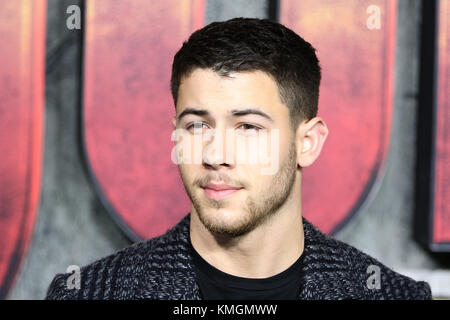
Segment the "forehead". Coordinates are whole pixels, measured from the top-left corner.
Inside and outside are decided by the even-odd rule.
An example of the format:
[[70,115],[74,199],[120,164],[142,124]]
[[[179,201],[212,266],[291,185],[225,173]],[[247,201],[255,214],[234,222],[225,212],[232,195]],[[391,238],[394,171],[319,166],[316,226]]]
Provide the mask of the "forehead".
[[212,114],[218,115],[227,113],[231,109],[235,110],[251,108],[250,107],[259,109],[269,114],[274,118],[284,117],[288,116],[288,108],[281,102],[276,83],[271,76],[264,72],[260,71],[238,72],[230,73],[229,77],[220,75],[210,69],[196,69],[187,76],[182,78],[179,89],[177,107],[177,113],[181,113],[185,109],[190,107],[206,109]]

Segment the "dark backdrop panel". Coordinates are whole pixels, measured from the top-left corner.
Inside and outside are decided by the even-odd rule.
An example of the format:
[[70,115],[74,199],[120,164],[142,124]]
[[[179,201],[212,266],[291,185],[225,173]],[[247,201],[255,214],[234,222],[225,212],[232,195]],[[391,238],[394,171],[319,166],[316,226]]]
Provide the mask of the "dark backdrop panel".
[[443,243],[447,243],[450,251],[450,206],[448,202],[450,198],[450,17],[450,6],[449,1],[439,1],[438,31],[437,35],[438,41],[437,53],[438,57],[437,78],[437,87],[436,140],[435,179],[434,183],[435,191],[434,215],[433,238],[433,242],[438,244]]
[[[374,1],[366,0],[319,0],[281,0],[280,21],[298,33],[315,47],[322,67],[323,77],[320,90],[319,113],[327,122],[330,132],[328,139],[320,157],[313,166],[304,170],[303,206],[303,214],[325,232],[335,232],[342,227],[344,223],[376,194],[386,159],[390,136],[393,101],[393,76],[397,5],[396,1],[377,1],[374,10],[368,10]],[[377,9],[379,13],[379,28],[376,27]]]
[[177,6],[164,0],[158,1],[137,0],[133,1],[86,1],[84,72],[84,96],[83,117],[85,150],[89,168],[98,192],[103,202],[129,236],[133,239],[154,237],[163,233],[189,212],[190,206],[177,167],[171,160],[172,134],[171,117],[176,114],[169,87],[173,56],[193,31],[203,26],[204,12],[204,0],[187,0],[177,1]]
[[420,100],[418,126],[418,156],[417,179],[417,206],[415,230],[417,238],[427,247],[433,251],[444,252],[450,252],[450,207],[448,202],[450,198],[450,90],[450,1],[429,1],[423,4],[423,10],[421,64],[421,73]]
[[0,299],[5,298],[8,291],[12,285],[21,262],[28,248],[37,214],[37,208],[40,191],[42,159],[42,144],[43,140],[45,33],[46,1],[30,1],[4,0],[0,3],[0,38],[2,42],[0,53],[0,147],[1,152],[0,171]]

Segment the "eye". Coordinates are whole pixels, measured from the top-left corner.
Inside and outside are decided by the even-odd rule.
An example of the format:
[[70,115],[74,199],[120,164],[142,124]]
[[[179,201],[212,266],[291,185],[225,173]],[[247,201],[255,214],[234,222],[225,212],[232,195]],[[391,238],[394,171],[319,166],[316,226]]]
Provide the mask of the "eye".
[[247,123],[243,123],[245,124],[241,124],[238,128],[239,131],[244,131],[242,132],[246,135],[250,135],[257,134],[260,130],[264,129],[258,126]]
[[205,127],[206,125],[206,129],[207,128],[206,124],[202,122],[196,121],[197,122],[192,122],[191,124],[186,127],[186,131],[187,130],[191,131],[191,127],[195,132],[195,129],[202,129],[204,125]]
[[256,130],[260,130],[261,128],[257,126],[251,124],[245,123],[243,124],[242,124],[238,127],[242,127],[246,130],[252,130],[252,129]]

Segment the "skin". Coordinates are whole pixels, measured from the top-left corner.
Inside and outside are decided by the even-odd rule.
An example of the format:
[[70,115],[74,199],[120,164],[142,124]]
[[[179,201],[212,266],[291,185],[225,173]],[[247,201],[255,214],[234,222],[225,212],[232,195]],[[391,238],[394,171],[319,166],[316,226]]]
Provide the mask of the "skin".
[[[202,143],[202,150],[208,146],[213,147],[210,152],[202,154],[200,163],[178,165],[184,186],[191,200],[191,213],[190,236],[193,247],[209,263],[218,269],[232,275],[249,278],[266,278],[284,271],[300,257],[304,249],[304,234],[302,222],[301,197],[302,168],[311,165],[318,157],[328,134],[328,129],[322,118],[318,117],[302,121],[295,130],[290,129],[289,109],[281,102],[276,84],[268,74],[258,71],[233,73],[228,77],[221,76],[209,69],[197,69],[181,80],[176,108],[177,113],[172,119],[173,129],[187,129],[194,122],[201,122],[202,130],[212,129],[222,134]],[[254,125],[268,132],[277,129],[279,133],[278,151],[279,155],[279,168],[275,174],[268,175],[261,174],[261,169],[267,165],[234,162],[237,153],[246,150],[231,148],[232,158],[221,156],[217,150],[227,143],[224,139],[226,130],[231,128],[232,137],[246,139],[249,126],[244,124]],[[244,188],[225,199],[215,200],[208,198],[201,186],[211,182],[222,182]],[[251,108],[257,108],[270,116],[272,121],[258,115],[230,116],[230,110]],[[209,112],[208,116],[194,115],[190,114],[179,119],[179,115],[187,108],[203,109]]]

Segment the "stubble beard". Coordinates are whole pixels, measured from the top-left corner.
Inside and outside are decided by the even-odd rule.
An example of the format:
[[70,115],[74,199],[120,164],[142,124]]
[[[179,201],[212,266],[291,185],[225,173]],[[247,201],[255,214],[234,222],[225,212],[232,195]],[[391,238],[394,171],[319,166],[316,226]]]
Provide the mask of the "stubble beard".
[[247,234],[266,222],[270,218],[275,216],[279,209],[286,201],[291,193],[295,181],[297,165],[296,161],[297,155],[295,144],[291,143],[288,157],[273,178],[271,183],[267,185],[266,189],[259,192],[260,196],[256,201],[248,196],[243,207],[244,214],[242,219],[236,222],[231,225],[224,222],[218,221],[217,217],[212,216],[205,213],[205,208],[211,208],[218,209],[226,207],[229,199],[217,200],[206,198],[207,205],[201,205],[201,202],[189,188],[185,188],[189,197],[198,215],[198,217],[207,230],[216,235],[231,237],[238,237]]

